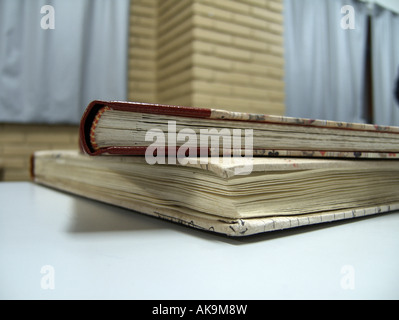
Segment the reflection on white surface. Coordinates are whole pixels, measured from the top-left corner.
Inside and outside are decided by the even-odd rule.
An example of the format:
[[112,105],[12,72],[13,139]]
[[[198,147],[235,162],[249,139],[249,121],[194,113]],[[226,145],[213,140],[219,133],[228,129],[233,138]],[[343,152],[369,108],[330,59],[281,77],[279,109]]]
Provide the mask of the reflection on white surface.
[[0,287],[0,299],[80,299],[283,299],[397,299],[399,295],[399,267],[398,246],[399,212],[362,219],[277,232],[239,239],[234,239],[192,229],[172,223],[29,183],[0,183]]

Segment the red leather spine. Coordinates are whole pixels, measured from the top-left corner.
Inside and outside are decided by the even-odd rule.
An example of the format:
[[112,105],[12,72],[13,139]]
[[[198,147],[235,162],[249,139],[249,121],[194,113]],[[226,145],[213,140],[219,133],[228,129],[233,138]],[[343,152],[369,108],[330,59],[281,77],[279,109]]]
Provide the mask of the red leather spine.
[[113,101],[108,101],[94,100],[87,107],[81,119],[79,130],[79,144],[82,152],[93,156],[105,153],[117,155],[145,155],[146,146],[128,147],[113,147],[101,148],[96,150],[92,145],[90,141],[90,133],[91,125],[97,113],[102,107],[107,106],[113,109],[122,111],[165,115],[189,117],[194,118],[209,118],[212,110],[204,108],[198,108],[182,106],[174,106],[158,104],[153,104],[133,102]]

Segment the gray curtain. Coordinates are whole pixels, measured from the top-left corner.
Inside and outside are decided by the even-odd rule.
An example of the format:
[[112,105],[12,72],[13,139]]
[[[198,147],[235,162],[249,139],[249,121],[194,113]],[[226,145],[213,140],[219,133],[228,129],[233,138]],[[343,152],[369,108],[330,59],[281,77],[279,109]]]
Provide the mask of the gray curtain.
[[397,14],[399,14],[399,1],[397,0],[358,0],[365,3],[373,5],[376,4],[386,9],[396,13]]
[[[93,99],[113,99],[122,100],[126,99],[127,55],[129,0],[110,1],[106,0],[0,0],[0,122],[78,123],[85,107]],[[54,29],[43,29],[42,19],[46,19],[46,12],[41,12],[41,8],[46,5],[51,5],[54,9]]]
[[[285,73],[286,93],[286,115],[291,116],[353,122],[365,122],[363,106],[364,106],[365,49],[367,36],[367,10],[366,5],[354,0],[284,0],[285,39],[285,55],[286,69]],[[347,5],[353,6],[355,12],[355,29],[343,29],[340,22],[345,16],[340,9]]]
[[372,43],[373,65],[373,85],[374,123],[381,125],[399,125],[399,102],[395,98],[395,92],[399,74],[399,15],[376,5],[373,10],[372,21]]

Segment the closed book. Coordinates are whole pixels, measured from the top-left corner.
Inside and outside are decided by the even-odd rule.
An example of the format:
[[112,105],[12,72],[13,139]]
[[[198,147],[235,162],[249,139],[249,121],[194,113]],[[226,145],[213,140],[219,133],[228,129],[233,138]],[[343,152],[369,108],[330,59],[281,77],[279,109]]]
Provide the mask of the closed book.
[[[281,158],[256,157],[251,159],[240,157],[231,159],[217,158],[209,158],[207,164],[201,163],[204,159],[193,159],[185,165],[177,164],[147,164],[145,157],[123,156],[104,156],[92,157],[77,151],[53,151],[36,152],[32,159],[32,174],[35,182],[86,197],[199,229],[231,236],[245,236],[272,231],[372,215],[399,209],[399,162],[390,160],[351,159]],[[240,167],[251,166],[252,171],[240,175]]]
[[[216,109],[116,101],[93,101],[87,107],[80,122],[80,142],[81,150],[90,155],[110,154],[119,155],[144,155],[152,145],[157,153],[178,152],[179,148],[191,149],[198,157],[205,148],[207,154],[216,153],[222,154],[230,149],[233,153],[240,154],[250,151],[252,156],[282,157],[362,158],[395,159],[399,157],[399,127],[298,118],[227,111]],[[210,142],[201,146],[200,142],[203,136],[220,138],[215,147]],[[163,136],[164,146],[159,144],[154,147],[155,138]]]

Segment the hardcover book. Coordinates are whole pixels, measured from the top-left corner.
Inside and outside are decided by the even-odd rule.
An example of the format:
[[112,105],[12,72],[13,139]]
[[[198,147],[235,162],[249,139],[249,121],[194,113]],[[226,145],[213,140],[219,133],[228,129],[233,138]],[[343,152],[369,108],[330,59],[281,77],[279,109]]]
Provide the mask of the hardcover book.
[[[148,164],[144,157],[108,156],[92,157],[77,151],[46,151],[36,152],[32,158],[32,174],[35,182],[90,198],[195,228],[232,236],[244,236],[271,231],[365,216],[399,209],[399,162],[390,160],[352,159],[288,158],[255,157],[250,159],[241,157],[234,158],[228,163],[222,158],[209,158],[207,164],[202,164],[200,159],[193,159],[186,164]],[[251,161],[251,174],[240,175],[236,169],[246,165]]]
[[[179,148],[185,145],[200,150],[202,147],[196,138],[203,132],[221,139],[234,136],[232,142],[238,136],[236,149],[231,142],[230,148],[243,153],[250,150],[253,156],[308,157],[337,158],[372,158],[395,159],[399,157],[399,127],[317,120],[235,112],[213,109],[140,103],[136,102],[93,101],[88,106],[82,118],[80,126],[80,142],[81,150],[90,155],[108,154],[123,155],[144,155],[148,147],[154,145],[154,136],[159,133],[164,133],[165,147],[156,146],[156,152],[170,152],[171,148]],[[204,146],[208,156],[211,152],[222,153],[221,143],[213,151],[208,144]],[[246,147],[246,138],[250,138],[252,146]]]

